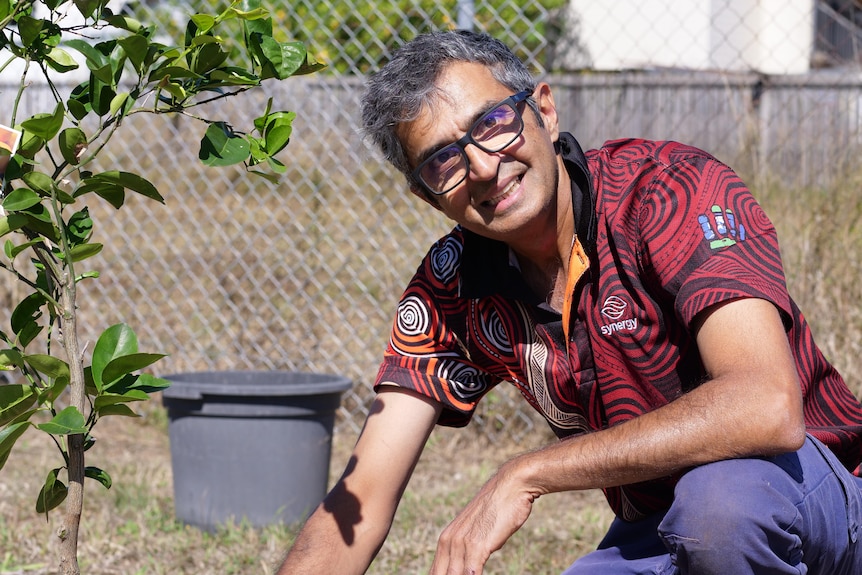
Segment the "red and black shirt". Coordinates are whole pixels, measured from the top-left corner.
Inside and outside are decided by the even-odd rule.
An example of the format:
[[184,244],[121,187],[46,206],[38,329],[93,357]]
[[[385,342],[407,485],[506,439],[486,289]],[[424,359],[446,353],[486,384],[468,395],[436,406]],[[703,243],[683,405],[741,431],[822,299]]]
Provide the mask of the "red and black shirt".
[[[705,152],[679,143],[638,140],[613,141],[585,154],[571,134],[562,134],[559,146],[571,180],[577,237],[589,259],[589,268],[577,284],[568,331],[563,329],[562,317],[528,288],[507,246],[458,227],[433,245],[400,300],[389,344],[375,383],[389,382],[418,392],[444,404],[440,425],[466,426],[479,400],[500,381],[510,381],[561,438],[618,424],[669,403],[707,379],[691,329],[695,315],[717,303],[742,297],[767,299],[781,310],[803,387],[805,419],[809,432],[829,446],[849,469],[857,471],[862,457],[862,406],[814,343],[808,324],[787,292],[775,229],[746,186],[732,170]],[[670,506],[676,477],[604,490],[616,515],[630,521]]]

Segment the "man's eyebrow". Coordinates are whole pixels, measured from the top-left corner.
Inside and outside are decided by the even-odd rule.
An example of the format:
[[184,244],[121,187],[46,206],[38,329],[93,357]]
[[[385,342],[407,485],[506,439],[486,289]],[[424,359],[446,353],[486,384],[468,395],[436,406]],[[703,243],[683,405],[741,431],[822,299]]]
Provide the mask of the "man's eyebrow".
[[[477,121],[500,105],[505,99],[499,100],[486,101],[484,105],[469,119],[469,125],[471,129]],[[416,164],[417,166],[439,151],[454,144],[458,140],[454,140],[443,143],[434,145],[424,149],[420,153],[417,158]]]

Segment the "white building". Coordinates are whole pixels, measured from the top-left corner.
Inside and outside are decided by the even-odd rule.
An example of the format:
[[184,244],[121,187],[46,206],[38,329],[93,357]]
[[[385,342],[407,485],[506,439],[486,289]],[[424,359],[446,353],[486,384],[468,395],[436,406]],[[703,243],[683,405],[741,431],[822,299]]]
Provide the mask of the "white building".
[[717,70],[774,74],[800,74],[810,70],[815,52],[816,0],[608,0],[570,0],[569,24],[575,35],[573,45],[563,57],[565,67],[610,70],[657,68],[679,68],[699,70]]

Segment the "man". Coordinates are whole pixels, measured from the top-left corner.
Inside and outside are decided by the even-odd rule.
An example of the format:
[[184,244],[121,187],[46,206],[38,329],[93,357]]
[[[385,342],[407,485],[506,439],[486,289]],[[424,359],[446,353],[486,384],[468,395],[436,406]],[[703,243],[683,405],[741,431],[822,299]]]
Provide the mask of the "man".
[[362,103],[365,132],[406,176],[411,190],[459,224],[430,249],[400,302],[389,346],[376,381],[377,396],[344,475],[305,525],[279,573],[363,573],[385,539],[400,497],[434,424],[465,426],[482,395],[503,379],[515,385],[563,441],[517,457],[503,465],[440,536],[432,574],[480,574],[487,559],[525,522],[537,497],[567,490],[602,488],[617,517],[600,548],[575,562],[566,575],[810,573],[845,575],[862,573],[862,553],[856,544],[862,516],[862,481],[857,476],[862,458],[862,407],[814,344],[808,325],[787,293],[774,229],[745,186],[731,170],[701,150],[670,142],[616,141],[584,154],[572,135],[561,132],[550,87],[535,80],[505,46],[486,36],[461,31],[423,35],[403,47],[370,82]]

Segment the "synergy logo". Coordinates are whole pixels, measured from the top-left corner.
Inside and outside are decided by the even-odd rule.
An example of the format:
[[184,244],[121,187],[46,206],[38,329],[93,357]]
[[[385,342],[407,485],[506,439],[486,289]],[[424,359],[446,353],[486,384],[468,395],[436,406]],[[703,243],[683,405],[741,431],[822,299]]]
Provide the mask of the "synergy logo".
[[609,336],[615,332],[620,331],[634,331],[638,326],[637,318],[632,318],[622,319],[628,307],[627,302],[618,296],[610,296],[605,301],[601,309],[601,314],[614,322],[601,326],[601,333],[606,336]]

